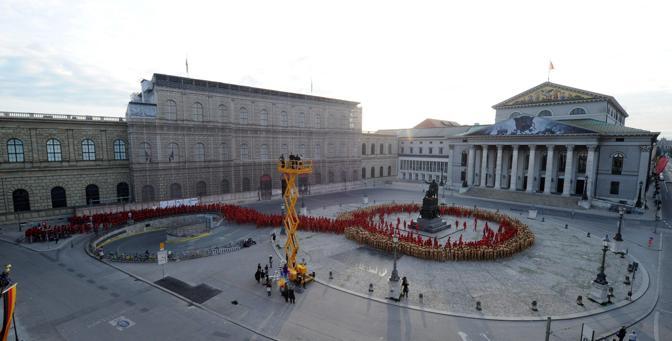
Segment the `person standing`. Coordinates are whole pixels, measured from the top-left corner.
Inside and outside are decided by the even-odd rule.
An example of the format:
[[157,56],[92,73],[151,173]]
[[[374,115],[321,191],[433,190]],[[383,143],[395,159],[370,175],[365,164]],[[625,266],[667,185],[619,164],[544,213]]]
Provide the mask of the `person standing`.
[[290,288],[288,292],[289,299],[289,303],[294,304],[295,304],[295,293],[293,288]]
[[409,288],[409,284],[406,277],[404,276],[402,279],[402,297],[403,297],[407,299],[408,297]]
[[254,276],[255,276],[255,281],[256,279],[257,283],[260,283],[261,276],[261,272],[260,269],[257,269]]
[[272,257],[273,259],[272,255],[269,255],[269,267],[272,268]]
[[618,341],[623,341],[627,333],[625,326],[622,326],[616,334],[617,338],[618,336]]
[[274,231],[272,234],[272,239],[274,245],[276,242],[276,235]]
[[630,335],[628,340],[631,341],[637,341],[637,333],[633,330]]

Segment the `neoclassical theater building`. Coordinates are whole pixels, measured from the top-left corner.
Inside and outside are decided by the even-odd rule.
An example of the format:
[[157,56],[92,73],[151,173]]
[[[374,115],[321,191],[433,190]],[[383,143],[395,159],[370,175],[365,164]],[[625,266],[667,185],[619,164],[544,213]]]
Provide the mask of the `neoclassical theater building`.
[[595,199],[613,203],[637,205],[643,198],[652,158],[652,148],[659,133],[624,126],[628,114],[614,97],[557,84],[546,82],[494,105],[496,123],[488,125],[461,126],[453,122],[428,120],[413,129],[390,131],[399,135],[399,180],[415,181],[447,179],[447,186],[454,188],[475,188],[532,193],[566,197],[580,196],[589,201]]
[[652,148],[658,134],[624,126],[628,114],[613,97],[547,82],[495,105],[495,123],[488,125],[463,125],[450,121],[428,119],[413,128],[370,132],[362,132],[362,106],[356,102],[155,73],[152,78],[141,82],[140,91],[133,94],[124,117],[112,117],[0,112],[0,139],[4,146],[0,150],[0,223],[73,213],[79,207],[125,203],[155,203],[167,200],[197,197],[209,201],[265,200],[278,195],[281,182],[276,163],[280,155],[297,154],[314,161],[314,173],[298,180],[303,194],[324,191],[344,191],[362,187],[373,182],[446,180],[446,187],[455,190],[528,193],[542,195],[636,205],[643,195],[652,157]]

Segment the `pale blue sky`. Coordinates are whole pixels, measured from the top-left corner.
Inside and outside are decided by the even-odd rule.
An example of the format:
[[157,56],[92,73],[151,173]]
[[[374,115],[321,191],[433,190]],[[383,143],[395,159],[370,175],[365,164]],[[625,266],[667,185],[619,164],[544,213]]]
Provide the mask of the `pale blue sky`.
[[184,59],[188,54],[191,77],[304,93],[309,93],[311,77],[316,95],[360,101],[364,109],[364,130],[409,127],[427,117],[458,121],[463,124],[490,123],[495,119],[491,105],[545,81],[549,58],[556,65],[551,81],[615,96],[630,114],[626,125],[660,132],[672,138],[672,20],[668,20],[672,9],[669,1],[488,1],[435,2],[311,1],[246,1],[216,2],[186,1],[26,1],[4,0],[0,2],[0,110],[123,116],[130,93],[139,90],[139,81],[155,72],[185,75]]

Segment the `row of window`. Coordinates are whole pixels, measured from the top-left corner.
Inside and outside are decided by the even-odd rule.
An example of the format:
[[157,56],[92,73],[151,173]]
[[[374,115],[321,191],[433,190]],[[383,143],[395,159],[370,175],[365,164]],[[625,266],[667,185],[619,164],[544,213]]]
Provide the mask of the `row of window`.
[[[569,111],[568,115],[583,115],[587,114],[586,110],[582,108],[578,107],[576,107]],[[549,110],[542,110],[536,115],[539,117],[545,117],[552,116],[552,112]],[[519,112],[514,112],[510,114],[510,118],[515,118],[523,116],[527,116],[527,114],[523,114]]]
[[[179,144],[172,142],[167,145],[165,156],[168,162],[179,162],[181,154]],[[196,161],[205,161],[205,145],[199,142],[193,145],[193,156],[189,160]],[[263,144],[259,146],[258,159],[265,160],[275,159],[271,154],[271,146],[267,144]],[[239,144],[239,158],[242,160],[249,160],[253,159],[250,146],[246,143]],[[140,144],[140,153],[145,162],[151,162],[152,148],[149,143],[145,142]],[[347,155],[346,144],[341,144],[338,152],[335,144],[329,143],[327,146],[327,154],[334,156],[338,154]],[[222,143],[220,147],[221,160],[230,160],[232,157],[228,143]],[[322,148],[321,144],[315,144],[314,148],[313,159],[320,159],[322,156]],[[301,155],[307,155],[306,144],[298,144],[296,150],[291,152]],[[290,153],[289,144],[281,144],[279,152],[287,157]]]
[[[354,117],[348,117],[348,115],[340,115],[340,122],[336,122],[335,115],[330,115],[327,123],[330,128],[337,126],[354,129]],[[169,120],[177,120],[177,105],[175,101],[171,100],[167,100],[165,106],[165,118]],[[192,103],[192,111],[191,120],[201,122],[204,120],[204,106],[199,102]],[[242,105],[238,110],[238,123],[247,125],[251,123],[249,110]],[[309,127],[308,116],[305,112],[298,112],[296,118],[296,126],[302,128]],[[268,126],[270,121],[268,111],[264,109],[259,112],[259,119],[258,124],[262,126]],[[280,126],[285,127],[289,127],[289,114],[285,111],[281,111],[280,116]],[[315,113],[312,128],[323,128],[322,115]],[[223,104],[218,106],[219,115],[224,119],[228,121],[228,107]]]
[[[14,212],[31,211],[30,197],[29,192],[24,189],[15,189],[12,194]],[[66,190],[62,187],[58,186],[51,189],[50,194],[52,208],[61,208],[68,207]],[[99,187],[94,184],[90,184],[84,188],[87,205],[93,205],[101,203]],[[116,202],[126,202],[130,201],[130,189],[128,183],[122,182],[117,184],[116,189]]]
[[[8,161],[13,163],[16,162],[25,162],[24,144],[23,141],[17,138],[12,138],[7,141],[7,147]],[[48,140],[46,144],[47,156],[47,160],[51,162],[58,161],[62,161],[62,153],[61,142],[57,139],[52,138]],[[81,141],[82,160],[91,161],[96,160],[96,147],[94,141],[90,139],[85,139]],[[126,144],[122,139],[118,139],[113,142],[114,154],[114,160],[126,160]]]
[[[435,150],[436,150],[437,151],[437,155],[443,155],[444,153],[444,149],[443,147],[439,147],[436,149],[433,148],[435,147],[428,147],[426,150],[428,155],[433,155]],[[409,150],[409,154],[414,154],[414,152],[417,152],[417,154],[423,154],[425,150],[423,147],[419,147],[416,149],[413,147],[409,147],[408,152]],[[401,147],[400,150],[400,154],[404,154],[405,150],[405,147]]]
[[[378,172],[378,177],[383,177],[385,176],[384,171],[384,167],[380,165]],[[371,167],[370,170],[370,178],[375,178],[376,176],[376,171],[375,167]],[[366,179],[367,170],[364,166],[361,170],[361,175],[362,179]],[[387,170],[387,176],[392,176],[392,167],[388,165]]]
[[[370,148],[370,155],[375,155],[376,153],[376,145],[375,143],[371,143]],[[361,150],[362,155],[367,155],[367,148],[366,143],[362,143]],[[384,144],[380,142],[379,147],[379,154],[383,155],[384,154]],[[388,149],[387,154],[392,154],[392,145],[390,142],[388,145]]]

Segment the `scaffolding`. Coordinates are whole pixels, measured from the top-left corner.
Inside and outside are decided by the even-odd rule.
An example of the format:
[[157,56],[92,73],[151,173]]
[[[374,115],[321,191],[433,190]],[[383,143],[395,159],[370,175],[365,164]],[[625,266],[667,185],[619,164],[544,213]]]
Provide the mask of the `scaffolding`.
[[307,271],[307,267],[305,263],[296,264],[296,256],[299,250],[297,231],[299,224],[299,218],[295,208],[299,197],[299,192],[297,184],[297,176],[312,173],[312,160],[287,160],[281,159],[278,164],[277,169],[283,176],[283,198],[286,211],[283,220],[285,231],[287,235],[287,239],[284,247],[286,256],[289,281],[295,281],[306,282],[312,280]]

